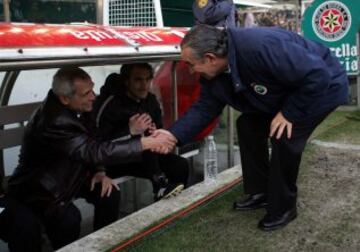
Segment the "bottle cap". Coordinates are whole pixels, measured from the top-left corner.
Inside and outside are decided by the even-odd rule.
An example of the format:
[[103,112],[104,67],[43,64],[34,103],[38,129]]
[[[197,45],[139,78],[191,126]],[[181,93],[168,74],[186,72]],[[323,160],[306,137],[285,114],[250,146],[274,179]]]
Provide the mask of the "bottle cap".
[[209,135],[208,138],[210,140],[214,140],[214,136],[213,135]]

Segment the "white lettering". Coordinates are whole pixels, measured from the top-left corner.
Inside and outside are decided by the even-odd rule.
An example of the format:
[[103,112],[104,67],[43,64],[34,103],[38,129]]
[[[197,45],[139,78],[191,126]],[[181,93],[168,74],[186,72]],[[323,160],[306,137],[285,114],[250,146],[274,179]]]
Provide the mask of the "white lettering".
[[142,39],[148,42],[149,41],[153,41],[158,42],[163,41],[163,39],[157,35],[153,33],[145,32],[147,31],[133,32],[129,32],[115,33],[111,31],[107,32],[103,31],[92,30],[88,30],[86,31],[72,31],[71,34],[77,38],[80,39],[92,39],[99,42],[103,40],[112,39],[117,39],[121,36],[116,35],[118,34],[132,40],[138,40]]
[[143,31],[139,33],[142,34],[144,38],[146,38],[151,41],[163,41],[162,39],[155,34],[151,33],[148,33]]
[[358,61],[357,59],[351,60],[349,59],[351,58],[345,58],[344,60],[340,61],[340,64],[344,67],[347,72],[357,72],[358,70]]
[[98,31],[94,31],[88,30],[90,31],[86,31],[86,35],[87,34],[93,39],[97,41],[101,41],[105,39],[113,39],[113,37],[107,33],[106,32]]
[[355,72],[359,71],[358,70],[358,61],[357,60],[353,60],[351,63],[351,70]]
[[339,58],[340,57],[342,57],[341,50],[341,48],[339,47],[331,47],[330,49],[335,55],[335,56]]
[[141,36],[139,36],[139,34],[132,32],[122,32],[130,38],[134,40],[137,40],[141,38]]
[[140,32],[124,32],[124,34],[125,34],[131,38],[131,39],[135,40],[140,39],[144,39],[146,41],[163,41],[160,37],[155,34],[151,33],[148,33],[144,31]]
[[344,62],[344,66],[347,72],[350,70],[350,65],[349,60],[347,57]]
[[343,44],[341,45],[342,49],[342,55],[345,57],[349,57],[350,55],[350,44],[346,43],[347,44]]
[[89,35],[88,37],[84,32],[76,31],[71,31],[70,33],[76,37],[76,38],[81,39],[89,39]]
[[345,44],[342,44],[338,47],[330,47],[330,50],[334,53],[336,57],[356,57],[357,55],[357,48],[356,46],[352,46],[348,43],[343,43]]
[[351,49],[350,55],[354,57],[357,57],[358,55],[357,51],[357,47],[356,46],[352,46]]

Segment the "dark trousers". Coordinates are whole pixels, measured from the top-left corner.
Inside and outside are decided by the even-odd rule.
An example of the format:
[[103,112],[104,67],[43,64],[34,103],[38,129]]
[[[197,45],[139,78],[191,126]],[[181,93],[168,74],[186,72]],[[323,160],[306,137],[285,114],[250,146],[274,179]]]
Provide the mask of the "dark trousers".
[[142,154],[142,159],[137,162],[127,163],[129,164],[123,164],[116,166],[107,167],[107,174],[112,178],[129,175],[142,178],[149,179],[152,181],[154,192],[159,189],[155,179],[156,175],[163,173],[165,174],[169,181],[169,183],[182,183],[186,186],[188,178],[189,170],[189,166],[188,161],[184,158],[180,156],[172,154],[168,154],[164,155],[154,153],[147,151]]
[[41,227],[40,223],[37,218],[30,209],[15,200],[8,197],[0,197],[0,208],[4,208],[0,214],[0,238],[7,242],[10,252],[22,252],[26,251],[33,252],[37,252],[41,251]]
[[[80,234],[81,215],[79,210],[73,203],[67,204],[69,205],[60,206],[57,210],[47,214],[40,213],[41,218],[45,227],[48,236],[54,249],[58,249],[78,239]],[[117,220],[119,212],[118,211],[120,198],[120,194],[115,188],[109,197],[105,196],[102,199],[100,195],[101,191],[101,186],[98,182],[92,192],[89,191],[90,187],[88,184],[84,185],[80,196],[84,198],[95,207],[93,226],[95,231]]]
[[288,139],[285,131],[280,139],[273,137],[270,139],[271,149],[271,156],[269,156],[269,142],[270,124],[273,118],[267,116],[256,114],[243,114],[237,120],[238,140],[239,142],[245,193],[250,194],[266,193],[268,202],[267,212],[271,215],[279,215],[290,209],[296,205],[297,195],[297,187],[296,183],[302,154],[307,141],[313,131],[316,127],[331,111],[330,111],[310,120],[293,124],[292,137]]

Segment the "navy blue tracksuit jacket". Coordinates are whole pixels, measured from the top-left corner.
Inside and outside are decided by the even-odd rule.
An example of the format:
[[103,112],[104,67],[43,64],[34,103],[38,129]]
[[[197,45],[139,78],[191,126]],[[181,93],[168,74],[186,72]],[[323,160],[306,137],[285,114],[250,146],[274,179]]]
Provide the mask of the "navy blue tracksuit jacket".
[[227,104],[244,113],[262,113],[273,116],[281,110],[286,119],[293,123],[313,118],[342,104],[348,103],[348,81],[346,73],[337,59],[328,48],[316,42],[308,40],[294,33],[278,28],[228,28],[228,57],[230,73],[224,73],[211,80],[201,79],[201,93],[198,100],[170,129],[171,133],[177,138],[180,144],[186,144],[213,119],[219,115]]

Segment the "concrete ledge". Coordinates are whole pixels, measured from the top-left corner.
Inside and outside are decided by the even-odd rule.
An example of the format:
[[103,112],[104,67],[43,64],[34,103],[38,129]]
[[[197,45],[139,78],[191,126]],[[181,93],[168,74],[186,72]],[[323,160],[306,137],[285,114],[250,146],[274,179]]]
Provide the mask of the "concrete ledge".
[[86,236],[81,239],[62,248],[57,251],[66,252],[80,251],[95,252],[106,251],[122,243],[140,233],[154,224],[190,206],[239,179],[242,175],[240,166],[236,166],[221,172],[218,176],[218,180],[216,184],[210,186],[206,185],[202,182],[188,188],[176,197],[159,201],[128,216],[117,221],[112,224]]

